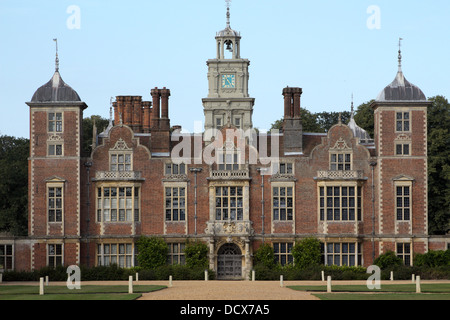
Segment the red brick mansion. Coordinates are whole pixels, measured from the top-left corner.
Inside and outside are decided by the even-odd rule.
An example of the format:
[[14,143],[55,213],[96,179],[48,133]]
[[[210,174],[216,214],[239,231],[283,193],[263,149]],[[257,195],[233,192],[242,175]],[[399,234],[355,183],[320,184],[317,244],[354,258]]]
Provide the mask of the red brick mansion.
[[252,267],[252,255],[262,243],[272,244],[278,263],[287,264],[293,261],[290,251],[294,243],[308,237],[321,240],[324,265],[371,266],[377,255],[392,250],[408,264],[414,264],[414,254],[447,248],[449,239],[428,236],[427,163],[427,108],[430,104],[421,90],[406,80],[400,66],[393,82],[384,88],[372,104],[375,114],[375,135],[371,137],[351,119],[349,123],[336,123],[326,134],[303,132],[300,114],[302,89],[295,87],[281,88],[280,107],[284,109],[284,123],[282,132],[257,133],[253,130],[252,115],[256,99],[249,96],[249,60],[241,58],[240,33],[230,28],[229,18],[226,28],[216,34],[217,57],[207,61],[209,92],[203,100],[205,130],[203,134],[184,133],[170,125],[169,110],[170,89],[158,88],[151,89],[152,101],[143,101],[141,96],[118,96],[112,106],[110,125],[101,133],[95,132],[91,155],[82,153],[82,118],[86,105],[75,91],[62,80],[58,66],[50,81],[36,91],[28,104],[30,112],[29,202],[28,238],[0,238],[0,268],[22,270],[38,269],[48,265],[107,265],[115,263],[122,267],[136,266],[136,242],[142,235],[163,237],[169,247],[168,264],[184,263],[184,248],[187,241],[196,239],[208,245],[210,268],[216,271],[219,279],[246,278]]

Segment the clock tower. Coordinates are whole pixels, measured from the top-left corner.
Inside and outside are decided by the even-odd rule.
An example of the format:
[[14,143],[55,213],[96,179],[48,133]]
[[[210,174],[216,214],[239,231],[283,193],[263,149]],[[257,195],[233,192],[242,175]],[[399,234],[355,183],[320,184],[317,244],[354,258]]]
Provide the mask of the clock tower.
[[235,127],[244,131],[252,127],[252,115],[255,99],[250,97],[248,91],[249,69],[250,61],[246,59],[242,59],[240,55],[240,42],[241,38],[240,33],[230,28],[230,9],[228,5],[227,12],[227,24],[226,28],[216,34],[216,58],[207,60],[208,70],[208,78],[209,88],[208,97],[203,99],[203,103],[205,119],[205,130],[212,129],[219,129],[225,126],[233,125]]

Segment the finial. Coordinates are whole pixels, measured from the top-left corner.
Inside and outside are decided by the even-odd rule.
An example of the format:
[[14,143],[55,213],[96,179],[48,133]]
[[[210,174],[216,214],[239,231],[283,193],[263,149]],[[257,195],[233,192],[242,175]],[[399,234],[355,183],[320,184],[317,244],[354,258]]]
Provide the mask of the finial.
[[230,28],[230,11],[231,1],[233,0],[225,0],[227,8],[227,28]]
[[399,49],[398,54],[399,52],[398,59],[399,67],[399,71],[402,71],[402,57],[401,46],[401,42],[403,39],[404,38],[399,38]]
[[354,96],[352,92],[351,101],[351,113],[353,117],[354,111]]
[[109,123],[112,123],[113,113],[113,99],[115,98],[111,97],[110,100],[110,116]]
[[55,67],[55,71],[58,72],[59,72],[59,64],[58,49],[58,41],[57,38],[53,39],[54,42],[55,40],[56,46],[56,52]]

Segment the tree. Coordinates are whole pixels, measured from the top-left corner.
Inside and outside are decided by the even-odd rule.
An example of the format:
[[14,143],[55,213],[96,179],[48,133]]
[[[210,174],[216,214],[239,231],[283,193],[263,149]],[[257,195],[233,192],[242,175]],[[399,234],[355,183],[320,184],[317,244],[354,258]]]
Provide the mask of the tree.
[[445,234],[450,228],[450,133],[450,104],[446,98],[442,96],[437,96],[429,99],[433,103],[428,109],[428,200],[429,211],[429,234]]
[[92,149],[93,129],[94,121],[97,128],[97,135],[104,131],[107,127],[109,123],[109,120],[97,115],[94,115],[89,118],[84,118],[83,121],[83,144],[82,151],[85,156],[90,156]]
[[376,100],[372,100],[370,101],[362,104],[358,106],[356,111],[354,117],[355,122],[369,134],[372,139],[374,138],[374,111],[372,107],[369,106]]
[[155,269],[158,267],[163,266],[167,263],[168,246],[162,238],[141,236],[137,243],[138,251],[139,253],[137,257],[140,266],[145,269]]
[[311,266],[315,266],[320,264],[321,260],[321,245],[319,240],[315,238],[307,238],[295,244],[292,249],[292,254],[294,258],[294,262],[295,266],[301,269],[307,268]]
[[254,260],[255,265],[261,265],[270,269],[275,267],[275,257],[273,247],[269,244],[266,243],[262,245],[255,251],[254,256]]
[[[339,116],[341,116],[342,123],[348,123],[350,119],[351,113],[347,111],[341,112],[330,112],[312,113],[305,108],[301,108],[300,113],[301,118],[302,122],[303,132],[320,133],[324,133],[328,131],[332,126],[339,123]],[[279,119],[273,123],[271,129],[277,129],[282,131],[284,119]]]
[[401,258],[397,257],[395,253],[392,251],[387,251],[386,253],[382,254],[377,258],[375,259],[374,264],[378,266],[382,269],[387,269],[385,268],[399,266],[403,265],[403,261]]
[[339,118],[341,118],[341,122],[345,124],[349,122],[351,115],[352,114],[348,111],[343,111],[345,112],[325,112],[317,113],[317,122],[320,127],[324,132],[328,132],[331,128],[333,126],[339,123]]
[[184,253],[186,258],[186,265],[191,268],[208,268],[208,247],[205,243],[199,242],[187,242]]
[[7,136],[1,136],[0,139],[0,232],[8,232],[16,236],[22,236],[27,235],[28,215],[27,205],[28,203],[28,167],[29,143],[29,139],[18,138]]

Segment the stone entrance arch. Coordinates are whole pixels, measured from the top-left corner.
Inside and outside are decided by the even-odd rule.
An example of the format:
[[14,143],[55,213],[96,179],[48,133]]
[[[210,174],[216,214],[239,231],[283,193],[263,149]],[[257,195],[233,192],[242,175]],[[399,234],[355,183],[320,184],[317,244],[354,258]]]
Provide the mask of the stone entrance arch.
[[232,243],[226,243],[219,248],[217,256],[217,279],[222,280],[233,280],[242,279],[242,253],[240,248],[236,244]]

